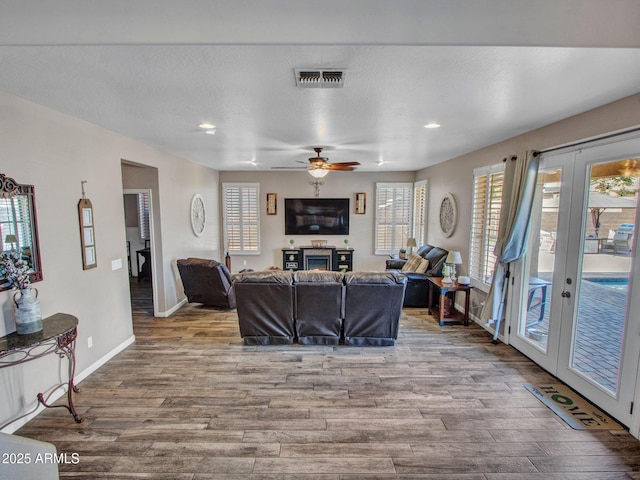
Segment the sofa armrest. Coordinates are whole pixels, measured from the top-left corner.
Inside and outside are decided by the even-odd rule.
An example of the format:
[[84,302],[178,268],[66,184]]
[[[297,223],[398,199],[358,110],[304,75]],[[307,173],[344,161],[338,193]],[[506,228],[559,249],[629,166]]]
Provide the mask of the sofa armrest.
[[401,270],[407,260],[401,259],[390,259],[386,260],[386,270]]

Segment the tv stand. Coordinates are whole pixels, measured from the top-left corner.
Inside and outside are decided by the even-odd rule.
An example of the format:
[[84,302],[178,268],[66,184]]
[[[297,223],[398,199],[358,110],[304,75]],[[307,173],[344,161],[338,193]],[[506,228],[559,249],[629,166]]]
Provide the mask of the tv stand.
[[304,270],[314,270],[312,269],[335,271],[352,271],[354,250],[345,248],[337,248],[333,246],[316,247],[310,246],[303,246],[295,248],[282,248],[283,260],[282,269],[291,271]]

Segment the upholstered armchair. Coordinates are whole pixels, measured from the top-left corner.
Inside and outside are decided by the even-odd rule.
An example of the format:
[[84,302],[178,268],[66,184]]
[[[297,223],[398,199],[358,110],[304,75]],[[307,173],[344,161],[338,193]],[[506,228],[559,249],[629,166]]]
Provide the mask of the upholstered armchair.
[[294,298],[293,275],[291,271],[271,270],[238,274],[233,277],[233,286],[237,302],[237,310],[240,333],[246,345],[292,344],[295,337],[294,320]]
[[343,276],[340,272],[326,271],[312,271],[298,271],[294,273],[295,295],[295,314],[298,343],[303,344],[314,344],[337,345],[340,339],[343,313]]
[[345,274],[345,308],[343,325],[345,345],[353,345],[389,346],[394,344],[397,337],[403,301],[407,280],[405,276],[395,272],[388,271],[384,272],[349,272]]
[[235,308],[236,304],[235,296],[232,286],[232,277],[226,266],[214,260],[196,258],[178,259],[177,265],[182,281],[185,295],[190,303],[200,303],[206,306],[228,309]]

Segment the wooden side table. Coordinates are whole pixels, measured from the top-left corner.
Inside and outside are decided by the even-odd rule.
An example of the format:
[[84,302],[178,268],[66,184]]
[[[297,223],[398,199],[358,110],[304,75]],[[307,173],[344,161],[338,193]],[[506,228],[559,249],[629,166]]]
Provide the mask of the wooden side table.
[[[473,287],[470,285],[462,285],[457,282],[446,284],[442,282],[443,277],[428,277],[429,285],[429,313],[434,316],[439,320],[439,325],[442,326],[446,323],[462,323],[468,327],[469,321],[470,292]],[[454,309],[455,302],[455,293],[459,291],[465,292],[465,308],[464,315]],[[447,294],[452,293],[452,304],[448,316],[446,316],[446,310],[444,307]],[[437,304],[433,307],[434,292],[435,288],[440,288],[440,293]]]

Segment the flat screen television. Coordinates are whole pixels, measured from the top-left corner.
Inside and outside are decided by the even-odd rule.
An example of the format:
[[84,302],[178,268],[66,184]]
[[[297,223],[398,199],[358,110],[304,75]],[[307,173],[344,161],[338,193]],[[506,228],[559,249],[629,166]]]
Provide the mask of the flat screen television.
[[285,198],[285,235],[349,235],[349,230],[350,198]]

